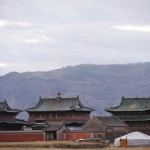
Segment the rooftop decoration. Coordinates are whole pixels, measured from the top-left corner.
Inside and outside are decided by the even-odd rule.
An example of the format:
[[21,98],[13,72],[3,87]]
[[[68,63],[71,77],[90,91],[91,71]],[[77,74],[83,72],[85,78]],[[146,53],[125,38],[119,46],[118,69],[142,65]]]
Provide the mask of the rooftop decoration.
[[42,98],[40,97],[39,101],[35,107],[30,108],[25,111],[30,112],[37,112],[39,111],[44,112],[49,111],[47,112],[62,111],[68,111],[72,110],[79,111],[86,111],[90,112],[94,110],[94,109],[87,107],[86,107],[80,102],[79,97],[73,98],[64,98],[62,97],[60,92],[59,91],[56,97],[57,98]]

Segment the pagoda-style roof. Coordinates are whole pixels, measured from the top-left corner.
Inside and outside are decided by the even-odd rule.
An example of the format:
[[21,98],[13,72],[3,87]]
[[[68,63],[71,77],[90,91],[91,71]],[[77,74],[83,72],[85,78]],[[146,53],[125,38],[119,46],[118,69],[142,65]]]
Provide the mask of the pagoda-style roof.
[[0,124],[17,124],[15,125],[19,124],[28,125],[28,122],[20,119],[16,119],[14,120],[0,120]]
[[125,116],[124,114],[124,116],[120,115],[119,118],[123,121],[129,121],[127,122],[132,121],[150,121],[150,115],[130,115],[130,118],[129,116]]
[[57,131],[64,126],[64,123],[62,122],[49,122],[49,123],[45,129],[43,130],[46,131]]
[[13,113],[17,113],[21,112],[21,110],[15,109],[10,108],[6,100],[3,101],[5,102],[0,102],[0,112],[3,112],[1,111],[6,112]]
[[32,108],[26,109],[27,112],[47,112],[45,111],[49,112],[64,111],[69,111],[73,110],[78,111],[86,111],[90,112],[94,110],[94,109],[86,107],[80,102],[79,97],[75,98],[63,98],[59,96],[60,97],[52,98],[42,98],[40,97],[39,101],[36,106]]
[[106,111],[109,112],[113,112],[128,111],[146,111],[150,110],[150,98],[136,98],[138,97],[134,98],[126,98],[122,97],[122,99],[120,105],[116,107],[107,108]]

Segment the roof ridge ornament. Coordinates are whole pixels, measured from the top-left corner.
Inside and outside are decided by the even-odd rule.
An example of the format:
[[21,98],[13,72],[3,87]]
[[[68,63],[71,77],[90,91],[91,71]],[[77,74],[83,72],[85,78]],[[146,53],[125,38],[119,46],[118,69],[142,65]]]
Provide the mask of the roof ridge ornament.
[[57,99],[56,97],[57,100],[61,100],[61,92],[58,92],[57,95]]

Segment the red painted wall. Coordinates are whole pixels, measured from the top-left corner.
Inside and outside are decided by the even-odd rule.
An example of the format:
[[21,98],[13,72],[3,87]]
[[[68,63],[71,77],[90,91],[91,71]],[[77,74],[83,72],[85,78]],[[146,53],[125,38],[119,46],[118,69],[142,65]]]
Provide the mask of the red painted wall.
[[41,131],[41,133],[25,133],[21,132],[23,133],[12,133],[14,134],[10,133],[4,134],[6,133],[0,134],[0,142],[14,142],[29,141],[43,141],[44,139],[44,135]]
[[66,133],[66,140],[75,140],[82,139],[91,138],[91,133]]

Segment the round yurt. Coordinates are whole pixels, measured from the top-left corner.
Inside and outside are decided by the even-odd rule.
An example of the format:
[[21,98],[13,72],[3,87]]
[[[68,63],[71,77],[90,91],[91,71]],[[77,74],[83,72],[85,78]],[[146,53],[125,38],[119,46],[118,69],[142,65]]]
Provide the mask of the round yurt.
[[114,142],[114,146],[119,147],[135,146],[150,146],[150,136],[140,132],[133,132],[128,134],[127,134],[123,136],[116,138]]

